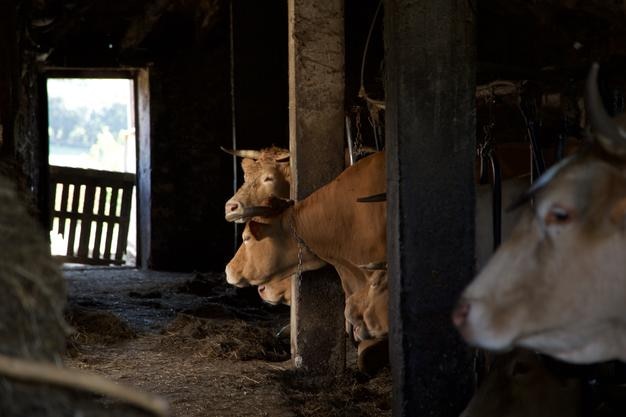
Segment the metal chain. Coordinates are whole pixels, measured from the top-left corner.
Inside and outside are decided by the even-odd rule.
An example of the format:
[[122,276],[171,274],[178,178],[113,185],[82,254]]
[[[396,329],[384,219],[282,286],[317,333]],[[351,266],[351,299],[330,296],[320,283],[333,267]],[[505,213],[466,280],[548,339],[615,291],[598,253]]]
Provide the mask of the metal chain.
[[303,246],[307,246],[297,234],[295,227],[295,220],[293,211],[292,209],[290,217],[290,226],[292,234],[297,243],[298,247],[298,263],[296,273],[297,278],[300,278],[302,273],[303,255]]

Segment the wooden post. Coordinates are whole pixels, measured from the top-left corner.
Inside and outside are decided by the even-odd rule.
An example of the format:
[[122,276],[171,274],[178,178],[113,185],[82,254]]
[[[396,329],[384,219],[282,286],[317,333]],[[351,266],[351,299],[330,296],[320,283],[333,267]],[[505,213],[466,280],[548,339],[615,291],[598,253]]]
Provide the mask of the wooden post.
[[[299,201],[321,186],[329,182],[343,170],[344,164],[343,148],[344,92],[344,11],[343,0],[329,0],[321,2],[314,2],[303,0],[288,0],[289,36],[289,110],[292,181],[292,197]],[[297,368],[320,374],[333,374],[345,369],[345,331],[343,311],[344,297],[337,274],[331,267],[322,270],[303,274],[299,279],[294,279],[291,316],[292,336],[292,355]]]
[[468,1],[385,0],[386,93],[386,119],[388,191],[388,257],[390,280],[390,354],[393,382],[393,416],[457,417],[467,402],[472,389],[472,351],[460,339],[451,324],[450,313],[461,290],[472,277],[474,261],[474,224],[475,200],[473,178],[475,135],[475,75],[474,18]]
[[138,226],[137,239],[137,266],[146,269],[151,268],[152,244],[152,202],[151,198],[152,188],[152,161],[151,154],[152,150],[150,128],[150,114],[149,73],[147,69],[139,69],[135,77],[135,109],[137,156],[137,222]]
[[20,62],[17,52],[17,16],[15,0],[14,0],[0,2],[0,155],[11,155],[14,150],[14,123],[16,107],[16,95],[18,88],[17,84],[19,71],[18,63]]

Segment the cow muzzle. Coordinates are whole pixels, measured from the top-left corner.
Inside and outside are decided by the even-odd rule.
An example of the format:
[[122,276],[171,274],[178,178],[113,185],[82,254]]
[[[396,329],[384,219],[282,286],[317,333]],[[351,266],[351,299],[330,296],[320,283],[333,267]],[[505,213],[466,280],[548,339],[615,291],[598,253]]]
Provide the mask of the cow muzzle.
[[244,214],[244,209],[240,202],[231,198],[225,205],[225,219],[230,222],[242,223],[245,222]]
[[226,267],[225,273],[227,282],[232,285],[240,288],[249,286],[250,284],[244,277],[239,274],[237,274],[229,264]]
[[[237,207],[232,206],[234,210],[230,211],[226,210],[226,214],[225,217],[227,221],[241,223],[248,221],[255,217],[272,217],[281,213],[286,209],[295,203],[291,200],[286,200],[274,198],[270,201],[271,206],[260,206],[244,207],[235,201],[232,204],[237,203]],[[231,199],[226,205],[227,208],[230,202],[231,203]]]

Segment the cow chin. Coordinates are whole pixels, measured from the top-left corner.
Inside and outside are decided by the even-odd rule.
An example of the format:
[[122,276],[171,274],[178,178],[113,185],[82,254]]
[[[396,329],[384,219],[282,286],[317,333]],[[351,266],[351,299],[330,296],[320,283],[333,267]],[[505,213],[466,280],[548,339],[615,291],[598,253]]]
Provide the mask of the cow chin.
[[624,361],[626,357],[626,331],[625,324],[620,321],[607,321],[601,322],[577,323],[565,328],[547,330],[520,337],[516,343],[517,345],[538,351],[564,361],[577,364],[588,364],[611,360],[619,360]]

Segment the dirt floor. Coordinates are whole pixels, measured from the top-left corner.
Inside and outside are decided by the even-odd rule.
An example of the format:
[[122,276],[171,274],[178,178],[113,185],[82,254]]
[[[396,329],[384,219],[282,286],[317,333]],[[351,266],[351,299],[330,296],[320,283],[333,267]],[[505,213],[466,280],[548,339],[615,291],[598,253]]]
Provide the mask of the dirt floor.
[[148,272],[119,268],[67,268],[63,271],[68,281],[69,304],[65,315],[76,331],[69,339],[66,361],[67,366],[91,371],[163,396],[171,405],[174,417],[242,416],[390,416],[391,384],[388,367],[372,378],[356,371],[354,352],[348,352],[349,360],[347,373],[322,384],[295,371],[291,364],[288,337],[276,335],[289,322],[289,309],[285,306],[270,306],[262,303],[254,289],[237,289],[226,284],[223,274],[187,274]]

